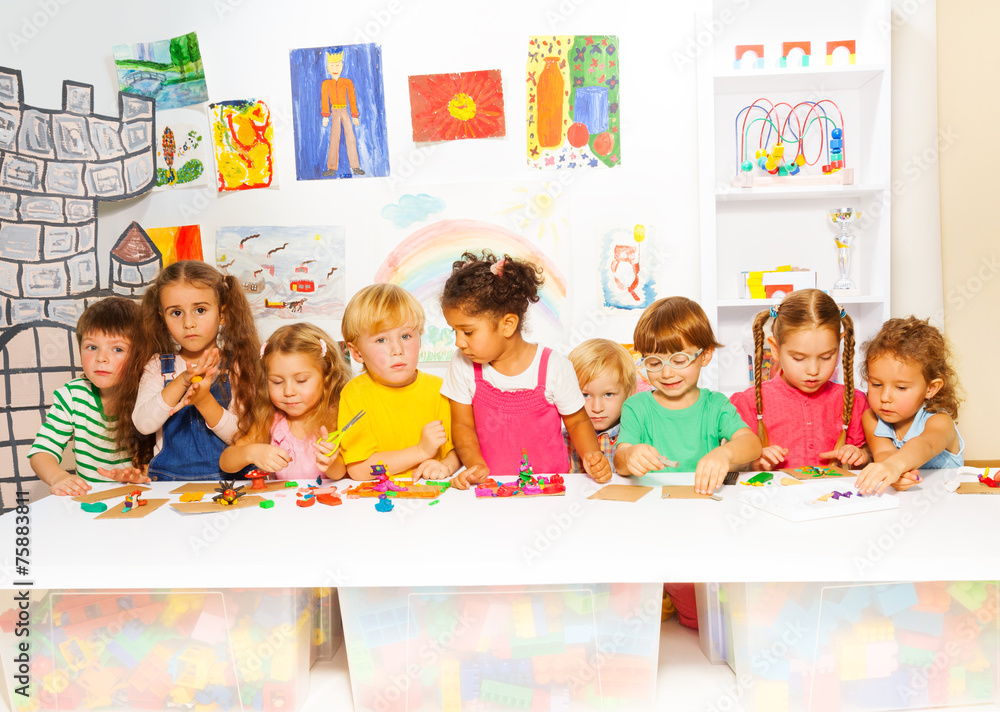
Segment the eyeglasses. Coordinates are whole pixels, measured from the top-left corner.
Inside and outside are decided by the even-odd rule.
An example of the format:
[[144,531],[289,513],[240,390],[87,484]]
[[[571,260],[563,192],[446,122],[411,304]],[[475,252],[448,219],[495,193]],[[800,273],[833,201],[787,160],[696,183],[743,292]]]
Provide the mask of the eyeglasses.
[[704,349],[699,349],[693,354],[682,352],[677,352],[666,357],[665,360],[657,356],[652,355],[641,358],[637,364],[638,368],[645,370],[648,373],[655,373],[661,371],[665,365],[669,365],[673,370],[682,370],[690,366],[702,353]]

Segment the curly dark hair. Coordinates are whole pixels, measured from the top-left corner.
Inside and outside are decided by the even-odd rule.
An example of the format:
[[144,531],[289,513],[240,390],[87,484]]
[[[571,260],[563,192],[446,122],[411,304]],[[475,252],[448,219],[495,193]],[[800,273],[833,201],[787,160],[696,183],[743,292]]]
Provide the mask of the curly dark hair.
[[491,250],[483,250],[481,255],[471,252],[464,252],[460,260],[453,263],[453,272],[446,282],[441,300],[442,308],[455,308],[471,316],[487,314],[498,318],[506,314],[515,314],[518,318],[518,331],[522,328],[529,305],[539,301],[539,288],[544,282],[541,268],[529,261],[513,258],[507,254],[497,257]]
[[892,357],[902,361],[909,360],[921,365],[923,378],[928,384],[935,379],[941,379],[943,384],[937,393],[926,402],[926,410],[932,413],[947,413],[954,421],[958,420],[958,407],[961,400],[961,389],[957,375],[951,364],[951,350],[942,333],[927,321],[911,316],[903,318],[894,318],[885,322],[879,332],[862,346],[864,357],[862,372],[864,379],[869,380],[868,367],[871,362],[882,357]]

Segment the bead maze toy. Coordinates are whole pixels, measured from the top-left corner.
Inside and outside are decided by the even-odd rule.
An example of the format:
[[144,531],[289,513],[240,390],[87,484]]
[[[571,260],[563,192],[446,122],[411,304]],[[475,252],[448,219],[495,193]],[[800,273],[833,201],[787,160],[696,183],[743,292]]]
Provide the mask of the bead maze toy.
[[[731,185],[742,188],[799,185],[849,185],[854,183],[853,169],[847,167],[843,115],[836,103],[829,99],[799,102],[793,106],[787,102],[773,102],[766,98],[759,98],[738,112],[735,121],[737,156],[737,174]],[[753,160],[748,157],[752,141],[751,134],[760,123]],[[806,170],[815,165],[820,165],[820,173]],[[815,149],[815,156],[809,159]]]

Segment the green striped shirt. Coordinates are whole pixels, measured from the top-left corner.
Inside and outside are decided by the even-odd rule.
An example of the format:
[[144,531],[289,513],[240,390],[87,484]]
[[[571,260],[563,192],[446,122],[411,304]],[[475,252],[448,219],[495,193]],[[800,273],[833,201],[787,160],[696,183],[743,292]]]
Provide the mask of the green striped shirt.
[[130,466],[130,458],[116,449],[109,431],[109,418],[105,415],[99,390],[86,378],[77,378],[56,389],[53,402],[28,454],[29,458],[40,452],[51,453],[61,463],[64,450],[73,440],[73,449],[76,462],[76,474],[86,480],[94,482],[106,482],[111,481],[97,474],[97,468],[115,469]]

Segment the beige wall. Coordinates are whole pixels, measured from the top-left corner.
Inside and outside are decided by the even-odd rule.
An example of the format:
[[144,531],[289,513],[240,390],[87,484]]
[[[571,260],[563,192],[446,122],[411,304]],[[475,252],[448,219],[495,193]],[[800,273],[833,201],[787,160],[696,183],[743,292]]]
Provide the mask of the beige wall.
[[960,412],[960,430],[966,440],[966,459],[1000,458],[997,430],[1000,396],[1000,240],[997,181],[989,178],[1000,163],[996,126],[1000,111],[997,83],[1000,78],[1000,59],[996,47],[996,34],[1000,21],[1000,3],[984,0],[949,0],[937,4],[938,119],[943,139],[940,143],[940,190],[945,330],[956,350],[958,371],[968,397]]

